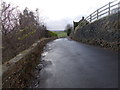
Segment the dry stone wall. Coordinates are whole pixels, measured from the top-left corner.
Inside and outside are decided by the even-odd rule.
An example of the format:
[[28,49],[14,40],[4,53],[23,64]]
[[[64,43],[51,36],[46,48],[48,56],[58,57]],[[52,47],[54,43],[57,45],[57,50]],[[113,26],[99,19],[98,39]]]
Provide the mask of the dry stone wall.
[[2,65],[2,71],[3,69],[2,76],[2,87],[5,88],[22,88],[27,87],[26,85],[28,84],[30,79],[32,78],[32,73],[33,75],[32,71],[36,66],[39,62],[39,61],[43,48],[46,44],[48,42],[57,38],[45,38],[43,39],[42,39],[35,43],[28,49],[22,52],[15,57],[9,61]]
[[75,32],[74,30],[71,34],[71,38],[78,41],[94,45],[96,45],[107,48],[118,51],[118,50],[120,47],[120,11],[119,13],[109,16],[103,18],[96,21],[85,26],[81,28],[78,28]]

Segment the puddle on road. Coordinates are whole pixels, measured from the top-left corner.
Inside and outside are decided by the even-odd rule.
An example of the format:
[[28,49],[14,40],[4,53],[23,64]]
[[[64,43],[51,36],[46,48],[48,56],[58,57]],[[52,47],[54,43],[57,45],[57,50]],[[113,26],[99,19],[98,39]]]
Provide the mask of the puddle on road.
[[54,41],[58,41],[69,40],[67,38],[62,38],[54,40]]
[[[34,73],[34,75],[33,79],[30,83],[29,89],[30,88],[36,88],[40,85],[42,85],[42,82],[46,80],[46,79],[49,75],[50,74],[46,72],[45,69],[49,67],[49,66],[53,64],[52,63],[50,60],[43,60],[39,62],[41,63],[37,65],[33,73]],[[45,76],[46,75],[48,76]]]
[[52,74],[49,73],[51,72],[49,66],[52,66],[50,65],[55,66],[54,64],[55,63],[51,61],[54,61],[45,57],[51,52],[52,48],[56,47],[52,44],[55,44],[53,43],[59,41],[64,40],[66,41],[68,39],[64,38],[61,38],[63,39],[57,39],[52,42],[52,43],[48,43],[44,48],[43,53],[41,55],[40,63],[37,65],[33,73],[34,73],[34,77],[32,81],[31,82],[31,83],[29,87],[32,88],[30,87],[34,88],[35,86],[35,88],[39,87],[39,85],[43,86],[42,85],[48,77],[50,77]]
[[[44,48],[43,53],[41,55],[40,63],[38,64],[33,72],[34,74],[33,80],[30,82],[29,88],[35,88],[39,87],[40,84],[42,84],[42,82],[46,80],[43,80],[47,78],[47,76],[44,76],[46,75],[51,76],[49,75],[44,73],[48,73],[44,70],[47,68],[52,65],[53,65],[52,60],[51,59],[47,59],[46,57],[52,49],[53,48],[49,48],[51,47],[51,43],[48,43]],[[44,74],[45,75],[43,75],[43,74]]]

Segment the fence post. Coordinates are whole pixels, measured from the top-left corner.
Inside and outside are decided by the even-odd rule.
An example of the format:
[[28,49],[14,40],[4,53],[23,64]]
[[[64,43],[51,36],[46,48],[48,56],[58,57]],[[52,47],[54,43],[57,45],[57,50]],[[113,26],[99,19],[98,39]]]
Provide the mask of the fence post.
[[120,11],[120,0],[118,3],[118,14]]
[[98,10],[100,9],[97,9],[97,20],[99,16],[98,15],[99,11]]
[[108,12],[110,16],[110,10],[111,4],[110,6],[111,2],[109,2],[109,11]]
[[90,13],[90,22],[92,22],[92,15]]
[[[120,0],[118,3],[118,13],[117,11],[118,15],[118,21],[120,19],[120,14],[119,16],[120,10]],[[120,29],[120,24],[119,26],[120,23],[118,22],[118,29]]]

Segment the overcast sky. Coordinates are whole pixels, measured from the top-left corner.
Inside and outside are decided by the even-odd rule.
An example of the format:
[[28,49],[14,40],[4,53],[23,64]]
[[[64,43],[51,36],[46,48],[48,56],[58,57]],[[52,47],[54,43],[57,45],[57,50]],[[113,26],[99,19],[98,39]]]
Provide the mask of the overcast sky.
[[40,16],[44,18],[44,21],[47,26],[48,30],[64,30],[65,27],[67,23],[72,24],[73,20],[75,21],[79,21],[80,20],[82,16],[87,16],[93,12],[98,8],[99,8],[104,5],[112,1],[115,1],[113,0],[4,0],[2,1],[6,1],[8,4],[9,2],[15,6],[19,6],[20,9],[25,9],[23,8],[27,7],[32,10],[36,10],[34,9],[39,8]]

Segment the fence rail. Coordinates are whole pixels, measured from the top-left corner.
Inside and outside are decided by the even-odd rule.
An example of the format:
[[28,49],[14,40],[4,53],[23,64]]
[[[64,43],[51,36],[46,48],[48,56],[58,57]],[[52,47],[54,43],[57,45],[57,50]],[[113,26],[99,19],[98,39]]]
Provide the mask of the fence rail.
[[108,15],[114,14],[120,11],[120,1],[112,1],[114,2],[110,2],[107,4],[98,9],[85,18],[87,21],[92,22],[101,18],[105,16],[109,16]]

